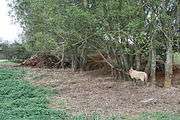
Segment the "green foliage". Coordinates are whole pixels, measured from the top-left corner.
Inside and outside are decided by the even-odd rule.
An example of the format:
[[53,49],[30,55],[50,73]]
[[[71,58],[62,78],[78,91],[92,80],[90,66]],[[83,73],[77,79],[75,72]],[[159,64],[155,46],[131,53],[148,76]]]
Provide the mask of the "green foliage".
[[[25,32],[28,40],[32,45],[30,45],[31,49],[39,51],[43,51],[45,47],[48,50],[52,50],[55,46],[51,47],[51,44],[47,41],[52,41],[53,38],[56,42],[65,41],[68,43],[69,47],[70,46],[80,41],[87,41],[88,45],[87,44],[79,44],[80,49],[84,51],[84,45],[85,45],[87,49],[90,44],[97,45],[92,40],[98,40],[100,43],[103,39],[104,33],[107,33],[109,31],[115,31],[119,29],[123,28],[130,23],[134,26],[132,22],[136,20],[136,15],[143,14],[140,11],[139,6],[134,2],[132,3],[124,1],[108,0],[104,2],[100,2],[96,8],[92,10],[86,10],[73,4],[62,1],[54,0],[56,1],[47,1],[49,0],[42,1],[36,0],[32,2],[31,0],[26,0],[28,1],[19,3],[19,1],[12,2],[11,5],[16,13],[17,17],[22,19],[19,20],[25,28]],[[140,25],[137,21],[135,26]],[[140,20],[140,24],[143,22]],[[100,38],[99,40],[96,38]]]
[[7,43],[1,43],[0,46],[2,49],[1,53],[4,55],[4,58],[1,59],[7,59],[15,61],[22,60],[27,58],[30,57],[31,53],[32,52],[28,51],[22,43],[20,43],[16,42],[11,44]]
[[[108,34],[114,38],[116,42],[118,41],[117,36],[114,32],[120,31],[127,32],[126,36],[121,33],[117,33],[120,38],[127,38],[132,35],[137,46],[139,43],[139,39],[145,43],[148,42],[146,36],[142,36],[142,32],[156,30],[159,25],[166,31],[171,31],[171,25],[175,17],[174,14],[176,3],[171,1],[165,3],[165,7],[169,9],[163,9],[161,5],[162,1],[157,0],[155,1],[143,1],[146,3],[142,3],[138,0],[133,1],[131,0],[115,0],[95,1],[87,0],[89,6],[83,7],[81,2],[73,2],[69,0],[55,0],[51,1],[47,0],[29,0],[23,1],[15,0],[13,1],[9,0],[9,4],[13,11],[15,17],[21,24],[24,28],[27,43],[30,49],[34,51],[42,51],[46,50],[49,51],[53,50],[59,46],[59,42],[66,41],[67,43],[67,51],[70,46],[72,52],[74,49],[71,44],[75,44],[79,42],[89,40],[84,44],[77,44],[76,49],[81,49],[80,52],[85,50],[83,46],[87,49],[90,49],[91,44],[98,46],[93,42],[94,40],[101,43],[105,42],[104,35]],[[109,44],[102,45],[102,47],[113,46],[112,41],[109,41]],[[143,44],[134,49],[138,49],[144,45]],[[151,11],[151,17],[147,17]],[[149,30],[146,30],[145,26],[148,26]],[[88,8],[92,5],[93,9]],[[119,43],[118,46],[124,43]]]
[[133,120],[180,120],[180,116],[178,115],[171,114],[169,113],[156,112],[154,113],[144,113],[142,114],[137,118]]
[[22,120],[29,119],[34,119],[32,120],[41,119],[46,120],[53,119],[51,120],[63,119],[67,119],[70,117],[67,113],[62,110],[57,110],[49,109],[48,106],[49,100],[48,102],[47,96],[49,96],[51,92],[48,90],[37,87],[34,87],[24,81],[20,80],[24,74],[24,70],[12,69],[2,69],[1,67],[0,72],[0,119],[3,120],[15,120],[24,119]]

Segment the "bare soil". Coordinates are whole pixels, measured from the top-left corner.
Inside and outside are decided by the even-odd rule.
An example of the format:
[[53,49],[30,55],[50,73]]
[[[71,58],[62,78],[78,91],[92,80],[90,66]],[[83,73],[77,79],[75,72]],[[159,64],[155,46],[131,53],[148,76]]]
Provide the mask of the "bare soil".
[[156,112],[160,111],[163,112],[167,112],[180,113],[180,86],[173,87],[168,89],[159,87],[150,87],[139,84],[135,85],[130,81],[125,81],[115,80],[111,77],[98,75],[98,71],[90,72],[79,72],[75,73],[69,69],[64,70],[60,69],[49,69],[29,68],[25,68],[31,70],[24,79],[31,82],[35,85],[39,85],[43,86],[50,87],[55,91],[56,95],[50,98],[52,100],[48,107],[54,108],[58,108],[65,109],[73,114],[78,114],[85,113],[87,116],[95,112],[105,116],[121,114],[122,115],[128,115],[135,116],[143,112]]

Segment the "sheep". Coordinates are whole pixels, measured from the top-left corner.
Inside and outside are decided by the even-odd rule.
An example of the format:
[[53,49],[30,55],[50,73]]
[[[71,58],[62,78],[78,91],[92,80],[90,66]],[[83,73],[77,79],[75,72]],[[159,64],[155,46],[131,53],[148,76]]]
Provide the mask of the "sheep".
[[132,67],[129,71],[129,74],[131,78],[136,80],[140,80],[146,84],[148,77],[147,73],[140,71],[133,70]]

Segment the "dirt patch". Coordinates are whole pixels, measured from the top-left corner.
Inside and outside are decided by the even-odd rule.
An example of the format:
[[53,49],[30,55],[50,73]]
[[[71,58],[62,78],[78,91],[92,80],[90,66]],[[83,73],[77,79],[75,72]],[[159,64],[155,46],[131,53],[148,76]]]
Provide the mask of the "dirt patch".
[[41,85],[49,87],[52,87],[55,92],[56,92],[56,96],[52,97],[52,101],[49,106],[53,108],[62,108],[74,114],[84,113],[88,115],[94,112],[107,116],[114,114],[132,115],[136,115],[143,112],[154,112],[156,111],[173,112],[177,113],[180,109],[180,88],[177,87],[168,89],[157,87],[150,87],[138,85],[138,86],[133,85],[131,81],[127,82],[128,81],[117,81],[110,77],[106,76],[92,76],[93,72],[81,72],[75,73],[69,69],[64,70],[54,69],[43,69],[35,68],[31,69],[27,68],[32,71],[26,76],[26,80],[30,81],[35,85]]

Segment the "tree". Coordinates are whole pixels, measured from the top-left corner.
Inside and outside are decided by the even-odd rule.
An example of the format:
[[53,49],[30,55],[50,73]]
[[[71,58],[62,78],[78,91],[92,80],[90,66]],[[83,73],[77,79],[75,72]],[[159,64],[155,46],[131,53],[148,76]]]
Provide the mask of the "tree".
[[[73,69],[82,68],[87,62],[88,56],[94,54],[101,54],[107,63],[114,69],[119,69],[123,71],[121,73],[122,79],[128,79],[127,72],[131,66],[143,71],[146,66],[146,70],[148,70],[152,79],[152,83],[155,84],[156,60],[156,55],[161,56],[165,62],[163,51],[164,52],[167,47],[167,51],[172,51],[169,47],[170,45],[165,41],[170,38],[172,45],[178,41],[172,31],[171,27],[174,19],[179,17],[175,13],[177,6],[177,1],[166,0],[164,5],[167,7],[162,7],[162,1],[156,0],[152,1],[138,0],[65,0],[58,1],[60,0],[28,0],[24,1],[14,0],[9,0],[10,5],[17,21],[19,21],[24,29],[25,43],[24,45],[26,49],[35,53],[40,52],[40,53],[45,52],[52,54],[54,54],[60,58],[63,66],[63,61],[70,59]],[[148,65],[144,66],[144,61],[148,61]]]

